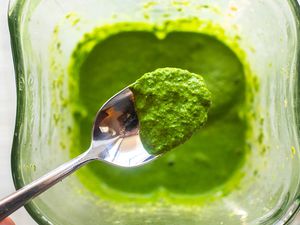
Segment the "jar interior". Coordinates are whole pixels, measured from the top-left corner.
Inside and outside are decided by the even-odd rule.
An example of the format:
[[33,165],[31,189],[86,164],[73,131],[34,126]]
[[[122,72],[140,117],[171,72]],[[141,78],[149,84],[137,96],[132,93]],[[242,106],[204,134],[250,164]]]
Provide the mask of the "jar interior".
[[[131,176],[117,169],[112,169],[98,162],[76,173],[31,202],[27,208],[37,221],[47,224],[140,224],[140,220],[148,224],[210,224],[273,223],[281,219],[295,201],[299,184],[298,136],[296,122],[297,61],[298,35],[294,5],[286,1],[183,1],[141,1],[123,0],[109,1],[91,0],[83,2],[75,0],[71,2],[39,1],[12,4],[10,14],[11,35],[15,35],[13,18],[20,18],[18,44],[14,44],[22,54],[15,54],[15,65],[23,68],[17,71],[18,101],[19,107],[13,153],[13,170],[16,187],[21,187],[85,150],[89,143],[89,137],[85,134],[90,131],[94,113],[98,108],[94,105],[89,108],[89,101],[99,101],[99,107],[113,94],[129,84],[144,73],[166,65],[190,69],[205,74],[211,72],[211,66],[225,72],[223,65],[235,65],[236,73],[229,71],[228,76],[235,74],[234,79],[229,77],[230,82],[240,83],[234,88],[223,88],[223,83],[218,84],[218,79],[209,80],[211,76],[206,77],[208,84],[219,85],[221,90],[214,101],[223,98],[211,111],[212,123],[217,123],[217,119],[226,107],[231,109],[229,119],[235,118],[237,123],[232,127],[216,124],[225,139],[236,140],[236,146],[244,146],[246,150],[232,165],[228,162],[235,156],[229,151],[226,159],[215,156],[213,167],[221,166],[216,171],[227,170],[228,177],[215,181],[199,175],[197,183],[180,168],[168,176],[147,181],[147,177],[156,172],[157,165],[153,164],[140,171],[145,182],[135,183],[138,175]],[[193,58],[185,59],[186,55],[202,44],[201,52],[194,51],[197,60],[208,60],[207,54],[215,54],[208,70],[193,62]],[[126,67],[132,76],[122,76],[122,70],[110,70],[119,75],[116,80],[111,73],[105,74],[105,66],[109,66],[118,63],[122,64],[119,68]],[[178,153],[171,154],[158,163],[165,164],[168,170],[176,157],[180,160],[185,152],[178,149]],[[96,171],[105,171],[100,175],[112,188],[110,195],[104,195],[106,185],[99,189]],[[205,140],[212,137],[204,131],[189,142],[205,146]],[[187,178],[182,187],[174,186],[174,175]],[[103,84],[93,80],[95,70],[98,74],[103,69]],[[83,179],[92,179],[96,192],[83,183]],[[79,66],[89,68],[84,70],[86,78],[82,81]],[[85,60],[97,53],[99,61]],[[161,50],[166,45],[170,50],[165,56]],[[86,93],[87,86],[96,92]],[[125,200],[123,192],[130,193]],[[244,109],[242,114],[235,107]],[[236,165],[241,167],[236,174]],[[97,67],[106,60],[107,64]],[[114,202],[113,198],[124,199]],[[149,64],[141,64],[146,59]],[[79,113],[74,118],[74,110]],[[201,56],[208,45],[209,49]],[[112,47],[119,51],[111,52]],[[76,53],[80,56],[73,60]],[[226,142],[222,144],[226,151]],[[220,192],[219,186],[225,186]],[[87,113],[92,116],[83,117]]]

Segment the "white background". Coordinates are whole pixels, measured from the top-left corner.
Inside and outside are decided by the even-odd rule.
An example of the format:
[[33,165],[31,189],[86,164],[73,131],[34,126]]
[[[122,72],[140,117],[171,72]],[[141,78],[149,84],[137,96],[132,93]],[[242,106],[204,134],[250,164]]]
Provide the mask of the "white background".
[[[0,11],[0,199],[4,197],[8,194],[15,190],[13,184],[11,174],[10,161],[10,157],[11,147],[14,129],[16,102],[15,78],[14,80],[13,63],[12,58],[10,50],[10,44],[8,28],[7,23],[7,16],[8,0],[1,0]],[[34,221],[27,213],[23,207],[11,216],[17,225],[37,225]],[[300,225],[300,219],[299,217],[298,222],[294,221],[293,225]]]

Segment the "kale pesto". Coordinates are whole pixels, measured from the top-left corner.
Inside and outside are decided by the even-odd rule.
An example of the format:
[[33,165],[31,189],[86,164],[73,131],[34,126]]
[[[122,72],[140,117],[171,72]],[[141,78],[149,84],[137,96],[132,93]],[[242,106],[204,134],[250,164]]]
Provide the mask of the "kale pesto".
[[161,68],[152,72],[146,73],[133,84],[130,87],[134,94],[135,100],[135,105],[139,119],[140,125],[140,134],[143,145],[150,154],[157,154],[168,151],[183,143],[189,139],[193,133],[203,126],[206,123],[208,110],[211,104],[211,94],[207,88],[203,78],[199,75],[188,71],[176,68]]
[[72,130],[72,143],[71,154],[75,157],[90,145],[90,130],[99,107],[118,91],[135,82],[141,75],[154,70],[167,67],[180,68],[202,75],[211,94],[212,104],[208,113],[208,119],[204,128],[194,132],[190,139],[151,163],[138,168],[124,169],[100,163],[92,163],[76,173],[81,183],[100,198],[115,202],[138,203],[144,204],[159,202],[175,202],[186,205],[193,204],[201,204],[202,199],[209,199],[216,194],[231,192],[240,181],[240,169],[244,162],[247,152],[246,134],[248,130],[246,119],[241,116],[245,110],[246,98],[246,80],[247,62],[237,42],[226,36],[224,30],[215,24],[207,24],[195,19],[171,20],[159,25],[149,22],[125,22],[103,25],[86,34],[74,50],[70,64],[70,91],[72,100],[70,106],[76,122]]

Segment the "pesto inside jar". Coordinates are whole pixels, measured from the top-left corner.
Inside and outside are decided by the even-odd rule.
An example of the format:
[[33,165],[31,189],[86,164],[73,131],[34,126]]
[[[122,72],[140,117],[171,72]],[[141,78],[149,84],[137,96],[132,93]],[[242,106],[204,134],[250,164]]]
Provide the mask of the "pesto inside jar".
[[171,67],[178,68],[202,75],[208,88],[211,93],[212,103],[208,113],[208,120],[204,128],[194,132],[190,139],[151,163],[138,168],[123,169],[96,162],[90,164],[78,171],[77,175],[84,186],[102,199],[118,203],[125,202],[156,203],[161,201],[166,202],[174,202],[187,205],[195,203],[201,205],[201,199],[210,199],[215,194],[219,196],[233,190],[239,183],[239,170],[244,163],[247,152],[246,134],[248,129],[246,119],[241,116],[245,109],[246,99],[246,88],[245,67],[249,64],[237,52],[241,51],[236,43],[229,45],[222,29],[218,30],[218,26],[207,25],[205,30],[201,21],[190,19],[170,21],[159,25],[149,22],[123,22],[102,26],[85,35],[74,50],[71,58],[70,71],[72,102],[70,106],[74,116],[73,143],[71,154],[75,157],[90,145],[90,130],[99,107],[118,91],[135,82],[141,75],[159,68]]

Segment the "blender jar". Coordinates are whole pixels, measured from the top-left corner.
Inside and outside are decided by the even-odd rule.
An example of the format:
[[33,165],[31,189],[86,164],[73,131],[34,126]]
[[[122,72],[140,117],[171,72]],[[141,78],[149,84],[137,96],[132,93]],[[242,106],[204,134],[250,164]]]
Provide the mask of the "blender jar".
[[[220,28],[217,32],[223,32],[227,38],[224,42],[229,46],[238,45],[243,51],[237,54],[240,58],[245,58],[249,65],[245,73],[249,82],[247,89],[248,107],[251,131],[247,138],[249,145],[249,156],[241,169],[244,175],[237,189],[214,201],[196,204],[190,207],[178,204],[166,205],[162,203],[155,205],[133,202],[118,204],[97,197],[85,187],[75,175],[70,177],[28,204],[26,208],[33,218],[40,224],[158,224],[274,224],[283,224],[288,223],[299,208],[299,129],[298,125],[299,21],[299,6],[296,0],[283,1],[279,0],[220,0],[216,1],[202,0],[173,1],[95,0],[80,1],[34,0],[30,1],[14,0],[10,2],[9,21],[17,85],[17,117],[12,156],[12,166],[15,185],[18,189],[71,158],[68,149],[72,146],[67,136],[74,121],[70,111],[65,106],[70,99],[68,69],[69,62],[73,50],[82,37],[97,27],[120,22],[150,22],[158,25],[165,20],[166,12],[171,20],[190,18],[198,18],[204,25],[199,27],[200,30],[215,23]],[[93,48],[98,40],[91,40],[89,48]],[[257,141],[263,132],[263,143]]]

